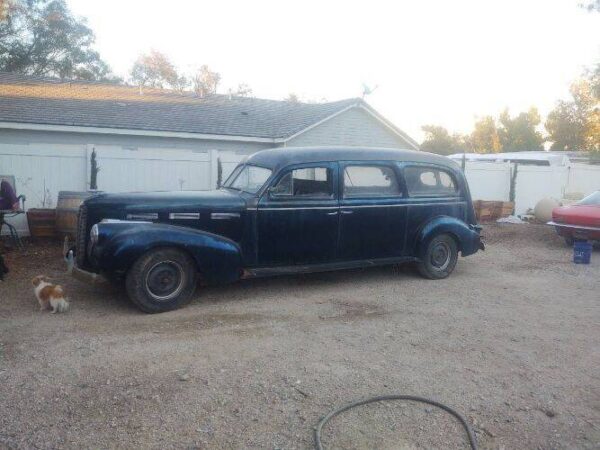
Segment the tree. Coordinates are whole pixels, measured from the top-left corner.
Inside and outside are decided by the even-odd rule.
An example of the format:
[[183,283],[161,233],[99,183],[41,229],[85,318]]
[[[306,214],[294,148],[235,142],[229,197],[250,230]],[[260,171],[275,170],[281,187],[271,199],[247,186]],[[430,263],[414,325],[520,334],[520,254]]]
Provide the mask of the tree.
[[474,129],[470,136],[470,143],[473,150],[478,153],[495,153],[500,152],[502,148],[498,131],[495,120],[492,116],[485,116],[477,121],[474,126]]
[[588,2],[586,3],[580,3],[579,6],[585,9],[589,12],[600,12],[600,0],[588,0]]
[[540,132],[535,129],[541,122],[540,114],[534,106],[527,112],[523,112],[514,118],[510,116],[508,109],[506,109],[500,114],[499,121],[501,126],[498,130],[501,145],[504,152],[543,150],[543,138]]
[[551,143],[550,149],[562,151],[583,149],[585,144],[585,123],[574,101],[559,101],[554,109],[549,113],[545,123],[545,127],[548,133],[548,139]]
[[189,84],[186,78],[178,73],[175,67],[166,55],[155,50],[151,50],[150,53],[140,55],[134,64],[130,72],[131,80],[137,85],[159,88],[169,87],[173,89],[184,90]]
[[578,80],[571,85],[570,91],[572,99],[567,101],[560,100],[554,109],[549,113],[545,125],[549,135],[548,140],[552,142],[551,149],[556,150],[583,150],[600,151],[600,63],[594,71],[588,71],[584,74],[584,78]]
[[221,75],[217,72],[211,71],[207,65],[202,65],[196,74],[192,78],[192,83],[194,92],[201,97],[204,97],[216,94],[219,83],[221,79]]
[[444,127],[432,125],[426,125],[421,127],[425,134],[425,139],[420,146],[421,150],[444,155],[448,155],[456,153],[466,152],[470,152],[470,146],[467,137],[459,134],[450,135],[448,131]]
[[248,84],[244,83],[240,83],[235,90],[234,90],[230,93],[235,96],[245,97],[249,97],[252,96],[253,91],[251,87]]
[[283,100],[285,101],[293,103],[299,103],[300,101],[300,99],[298,95],[294,93],[289,93],[288,96]]
[[64,0],[12,0],[3,4],[4,20],[0,20],[0,70],[32,75],[91,80],[116,80],[117,78],[111,75],[109,66],[101,59],[97,51],[92,48],[95,38],[93,31],[87,26],[85,19],[73,17]]

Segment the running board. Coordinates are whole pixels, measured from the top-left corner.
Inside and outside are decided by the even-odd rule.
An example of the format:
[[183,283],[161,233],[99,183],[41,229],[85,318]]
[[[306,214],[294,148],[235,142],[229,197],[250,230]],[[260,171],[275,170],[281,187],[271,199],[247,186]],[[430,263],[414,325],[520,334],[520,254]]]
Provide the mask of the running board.
[[395,257],[391,258],[386,258],[361,260],[305,265],[298,265],[273,267],[245,268],[242,277],[244,279],[250,278],[267,277],[281,275],[290,275],[304,273],[308,273],[332,271],[389,265],[419,261],[414,257]]

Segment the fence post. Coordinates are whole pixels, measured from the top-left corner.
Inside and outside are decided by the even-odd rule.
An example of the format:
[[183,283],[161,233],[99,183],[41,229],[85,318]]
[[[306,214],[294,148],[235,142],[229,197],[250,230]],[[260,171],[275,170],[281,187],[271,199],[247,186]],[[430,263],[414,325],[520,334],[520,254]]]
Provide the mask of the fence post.
[[516,193],[516,185],[518,170],[518,163],[513,163],[513,169],[511,175],[510,184],[509,197],[509,201],[513,203],[515,203]]
[[217,184],[219,176],[219,150],[209,150],[210,164],[210,182],[209,189],[213,190],[217,188]]

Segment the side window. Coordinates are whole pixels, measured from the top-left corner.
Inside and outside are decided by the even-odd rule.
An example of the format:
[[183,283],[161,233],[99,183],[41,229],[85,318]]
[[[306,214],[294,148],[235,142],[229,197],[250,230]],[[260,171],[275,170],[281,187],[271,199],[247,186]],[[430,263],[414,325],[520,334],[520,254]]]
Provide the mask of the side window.
[[329,198],[333,196],[333,174],[331,168],[321,167],[312,167],[310,168],[295,169],[285,174],[279,181],[270,191],[271,195],[275,197],[306,197]]
[[390,196],[396,196],[401,195],[401,190],[397,178],[393,169],[387,166],[379,166],[347,165],[344,170],[344,197],[362,197],[367,196],[371,197]]
[[430,167],[424,167],[415,166],[405,168],[404,173],[408,191],[410,196],[452,196],[456,195],[458,190],[456,184],[452,175],[446,171]]

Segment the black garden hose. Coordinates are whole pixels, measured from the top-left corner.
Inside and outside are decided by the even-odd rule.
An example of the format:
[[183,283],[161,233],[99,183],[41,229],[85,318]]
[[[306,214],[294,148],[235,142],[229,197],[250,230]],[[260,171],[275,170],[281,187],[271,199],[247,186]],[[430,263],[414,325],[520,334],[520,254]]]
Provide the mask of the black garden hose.
[[477,443],[474,432],[464,417],[455,410],[441,403],[420,396],[402,395],[383,395],[353,402],[332,411],[322,418],[314,430],[315,446],[316,450],[323,450],[323,446],[321,442],[321,433],[322,429],[332,418],[349,409],[371,403],[390,400],[405,400],[429,404],[439,408],[449,413],[458,419],[466,431],[471,449],[477,450]]

